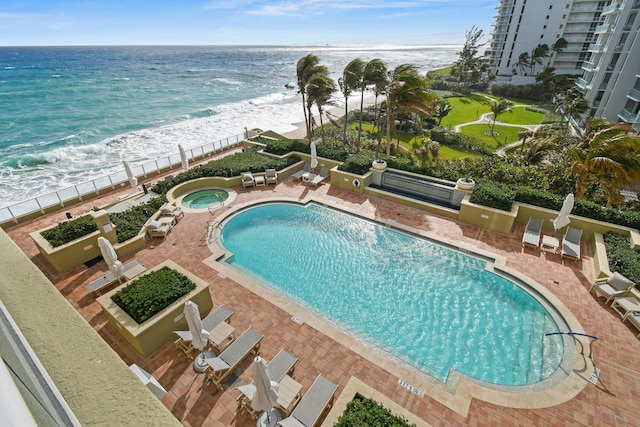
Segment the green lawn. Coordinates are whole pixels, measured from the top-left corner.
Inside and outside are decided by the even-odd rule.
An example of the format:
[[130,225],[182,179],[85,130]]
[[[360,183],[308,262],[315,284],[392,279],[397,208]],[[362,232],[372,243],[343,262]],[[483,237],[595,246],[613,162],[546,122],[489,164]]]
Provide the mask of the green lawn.
[[475,124],[461,127],[461,133],[474,137],[484,142],[489,147],[494,150],[502,146],[519,140],[518,133],[519,132],[526,128],[507,126],[496,124],[494,131],[498,132],[498,136],[489,136],[484,133],[491,130],[491,126],[486,124]]
[[453,107],[450,113],[443,119],[441,123],[443,127],[453,127],[458,124],[474,121],[480,118],[480,115],[491,111],[489,101],[483,95],[473,94],[467,97],[455,97],[447,98],[447,100],[451,105]]
[[545,115],[537,112],[526,110],[526,107],[515,107],[511,109],[512,113],[504,113],[498,116],[498,120],[506,123],[515,124],[525,125],[541,124],[544,119]]

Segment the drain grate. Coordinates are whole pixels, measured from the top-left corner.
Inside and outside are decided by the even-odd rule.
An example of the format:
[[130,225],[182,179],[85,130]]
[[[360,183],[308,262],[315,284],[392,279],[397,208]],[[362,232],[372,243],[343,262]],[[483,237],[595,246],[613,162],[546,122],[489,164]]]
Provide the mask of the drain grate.
[[304,324],[303,323],[303,320],[295,316],[294,315],[291,319],[291,320],[300,325]]

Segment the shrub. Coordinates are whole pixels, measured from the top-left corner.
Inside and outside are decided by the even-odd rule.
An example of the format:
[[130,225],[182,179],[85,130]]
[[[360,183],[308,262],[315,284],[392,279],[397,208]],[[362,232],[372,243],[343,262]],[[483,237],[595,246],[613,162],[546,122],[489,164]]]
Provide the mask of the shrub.
[[264,151],[272,154],[279,155],[284,155],[290,152],[296,151],[306,153],[310,153],[309,143],[307,144],[297,140],[287,139],[282,139],[280,140],[268,140],[264,149]]
[[134,237],[139,233],[144,225],[160,208],[167,201],[166,197],[163,195],[154,198],[145,203],[122,212],[112,213],[109,216],[110,220],[115,226],[118,242],[121,243]]
[[506,185],[482,179],[476,185],[470,198],[470,202],[481,205],[505,211],[511,211],[516,194],[513,189]]
[[139,324],[141,324],[191,291],[196,288],[196,284],[186,276],[174,270],[165,267],[142,276],[135,280],[112,296],[112,301],[123,310]]
[[47,230],[41,232],[42,237],[46,239],[53,247],[57,247],[77,239],[98,230],[92,215],[85,215],[69,221],[60,222],[57,227]]
[[[640,251],[632,248],[628,237],[614,232],[609,232],[604,235],[605,246],[607,254],[609,267],[611,271],[617,271],[634,282],[636,287],[640,289]],[[616,266],[616,262],[619,262],[620,266]]]
[[352,401],[348,403],[345,411],[334,425],[337,427],[365,427],[374,426],[397,427],[415,427],[415,424],[411,424],[403,417],[395,415],[388,409],[372,399],[365,398],[357,394]]
[[370,169],[375,156],[372,154],[356,153],[358,154],[353,154],[348,157],[345,162],[339,165],[338,169],[347,172],[355,174],[362,175],[366,174]]

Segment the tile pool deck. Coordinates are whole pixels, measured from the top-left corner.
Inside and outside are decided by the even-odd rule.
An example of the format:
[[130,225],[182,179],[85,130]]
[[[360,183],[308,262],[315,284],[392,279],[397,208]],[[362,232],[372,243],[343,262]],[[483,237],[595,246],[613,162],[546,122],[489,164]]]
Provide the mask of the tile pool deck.
[[[561,259],[560,255],[521,248],[521,237],[524,225],[516,225],[510,234],[503,234],[465,224],[430,213],[333,187],[328,184],[313,187],[292,179],[285,179],[277,185],[244,190],[236,186],[237,196],[230,205],[215,212],[217,216],[232,207],[260,200],[279,199],[302,200],[310,198],[387,222],[391,220],[449,241],[457,241],[461,247],[476,248],[506,257],[506,265],[531,277],[561,300],[579,321],[585,332],[603,338],[594,345],[594,360],[600,371],[600,380],[595,387],[588,383],[573,399],[555,406],[539,409],[521,409],[495,405],[473,398],[467,411],[453,410],[436,397],[449,393],[420,376],[413,376],[373,350],[366,350],[332,327],[322,327],[318,319],[256,284],[239,282],[238,278],[223,269],[212,268],[210,248],[203,242],[207,223],[213,217],[208,213],[187,213],[165,240],[158,239],[134,256],[146,266],[152,267],[169,258],[209,283],[215,306],[223,305],[234,312],[231,323],[239,333],[250,326],[265,335],[260,354],[269,361],[282,347],[300,358],[295,370],[295,379],[302,384],[304,394],[319,373],[339,385],[336,397],[343,391],[351,377],[355,377],[418,417],[425,425],[442,426],[516,426],[636,426],[640,424],[640,343],[631,327],[621,322],[619,316],[599,299],[588,293],[588,287],[594,278],[591,248],[583,243],[583,259],[577,262]],[[89,268],[81,266],[62,274],[55,272],[38,252],[28,233],[63,220],[64,212],[59,212],[7,230],[8,234],[45,274],[70,303],[120,356],[127,365],[135,363],[154,375],[169,392],[162,401],[185,426],[250,426],[256,423],[246,415],[238,413],[236,399],[239,392],[231,386],[215,394],[192,369],[191,363],[170,343],[144,359],[109,325],[94,297],[85,290],[84,285],[107,270],[103,261]],[[74,216],[118,199],[126,189],[70,208]],[[249,357],[238,369],[235,385],[249,382],[251,377]],[[398,384],[399,378],[425,392],[423,397]],[[292,314],[302,319],[302,325],[293,321]],[[398,372],[407,373],[407,377],[399,377]]]

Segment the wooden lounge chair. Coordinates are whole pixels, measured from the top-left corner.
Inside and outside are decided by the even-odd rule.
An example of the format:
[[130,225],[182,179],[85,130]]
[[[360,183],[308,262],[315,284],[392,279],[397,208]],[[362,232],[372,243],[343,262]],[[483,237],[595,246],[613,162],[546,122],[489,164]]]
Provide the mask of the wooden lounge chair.
[[242,185],[245,190],[248,187],[255,187],[255,180],[252,174],[250,173],[242,173],[241,175]]
[[[222,322],[228,322],[233,313],[221,305],[205,317],[202,321],[203,329],[210,333],[213,330]],[[187,357],[191,357],[190,353],[195,349],[192,343],[192,337],[191,332],[187,330],[188,331],[173,331],[179,337],[175,342],[176,347],[183,352]]]
[[277,425],[283,427],[314,427],[318,422],[325,411],[331,407],[334,395],[338,386],[330,382],[321,375],[319,375],[309,389],[302,398],[289,417],[279,421]]
[[529,219],[522,238],[522,242],[523,246],[530,246],[537,249],[540,245],[541,231],[543,223],[543,219],[534,217],[530,217]]
[[615,271],[609,278],[596,280],[590,287],[589,292],[595,289],[596,297],[599,295],[605,297],[605,304],[612,302],[614,298],[624,296],[635,284],[635,283],[623,275]]
[[308,162],[307,161],[304,165],[302,170],[296,172],[291,176],[294,178],[298,180],[301,180],[303,176],[304,175],[309,173],[310,171],[310,163]]
[[161,216],[171,216],[177,221],[183,217],[184,217],[184,213],[181,208],[172,205],[168,203],[165,203],[160,209]]
[[224,382],[227,378],[248,355],[252,352],[257,355],[263,336],[250,327],[224,350],[217,357],[209,358],[205,358],[207,365],[205,372],[206,381],[215,385],[218,390],[224,388]]
[[[293,374],[298,358],[292,355],[282,348],[275,357],[268,363],[267,368],[270,380],[280,383],[285,376]],[[237,399],[238,403],[238,410],[245,411],[254,419],[258,417],[258,412],[253,409],[251,405],[251,401],[255,394],[256,386],[252,383],[236,387],[241,392]],[[280,406],[281,394],[279,389],[278,406]],[[282,406],[286,406],[287,402],[282,402]]]
[[581,237],[583,230],[571,227],[568,227],[563,238],[561,256],[570,258],[576,260],[580,259],[581,254],[580,249]]
[[329,175],[329,169],[326,167],[322,167],[320,173],[309,180],[309,183],[315,186],[316,186],[326,179]]
[[110,272],[94,280],[85,286],[88,292],[93,293],[98,296],[108,287],[116,283],[122,283],[127,280],[130,280],[147,270],[137,259],[123,265],[123,276],[118,280],[111,271]]

